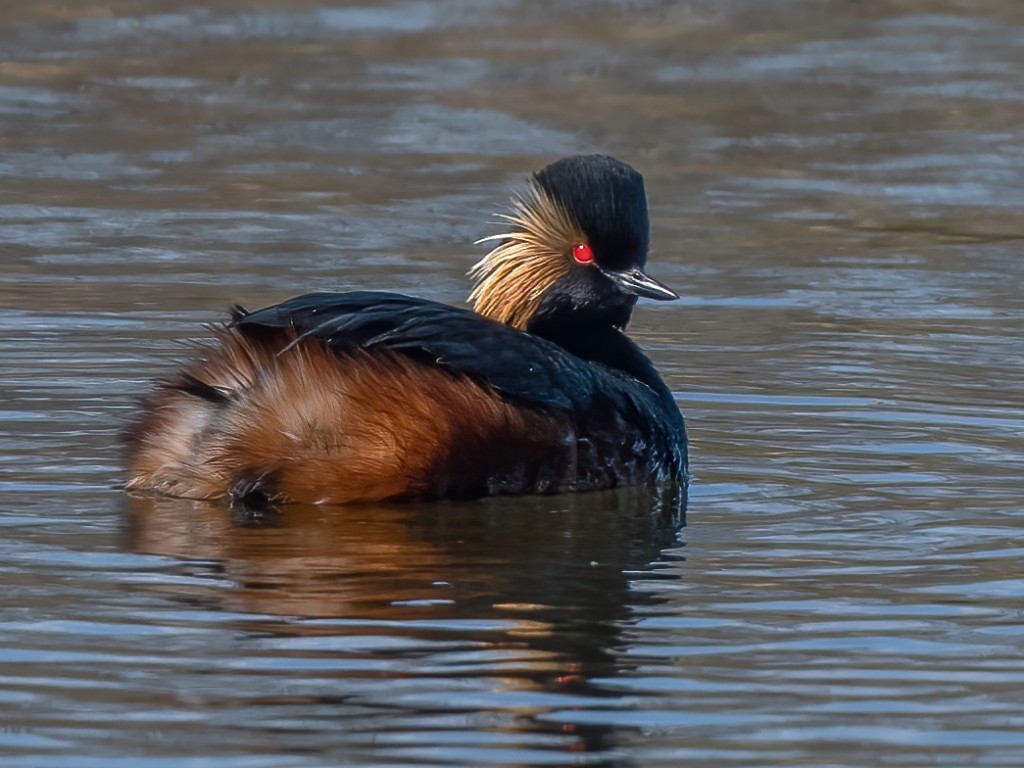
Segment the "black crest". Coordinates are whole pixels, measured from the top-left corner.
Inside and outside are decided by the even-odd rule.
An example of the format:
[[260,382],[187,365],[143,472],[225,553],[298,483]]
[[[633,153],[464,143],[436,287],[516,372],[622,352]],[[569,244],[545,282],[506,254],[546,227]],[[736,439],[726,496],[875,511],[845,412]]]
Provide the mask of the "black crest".
[[551,164],[533,175],[538,186],[576,221],[586,235],[599,265],[610,270],[645,266],[649,243],[649,222],[645,189],[642,175],[627,164],[606,155],[581,155],[564,158]]

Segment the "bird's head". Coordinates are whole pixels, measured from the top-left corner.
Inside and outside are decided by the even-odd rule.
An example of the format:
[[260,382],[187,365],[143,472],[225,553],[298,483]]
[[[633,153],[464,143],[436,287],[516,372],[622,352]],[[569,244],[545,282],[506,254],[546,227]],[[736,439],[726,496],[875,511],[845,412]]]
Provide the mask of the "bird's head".
[[625,328],[638,296],[661,300],[677,299],[677,294],[644,273],[649,243],[648,209],[642,176],[633,167],[604,155],[580,155],[558,160],[533,175],[526,191],[514,199],[512,211],[501,218],[510,225],[505,231],[479,241],[498,243],[469,273],[476,283],[470,299],[475,312],[525,331],[544,323],[602,324]]

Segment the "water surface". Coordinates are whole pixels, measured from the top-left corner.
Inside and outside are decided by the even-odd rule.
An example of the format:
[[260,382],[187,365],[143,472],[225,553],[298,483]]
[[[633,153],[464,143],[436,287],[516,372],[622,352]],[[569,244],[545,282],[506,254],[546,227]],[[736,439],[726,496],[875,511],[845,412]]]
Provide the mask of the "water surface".
[[[1024,318],[1024,16],[1016,0],[842,2],[358,3],[268,0],[39,2],[0,6],[0,574],[0,753],[11,766],[607,765],[612,766],[1024,765],[1024,588],[1022,558]],[[255,308],[307,290],[381,288],[459,303],[493,214],[530,171],[567,152],[607,151],[644,172],[652,207],[652,273],[684,294],[681,303],[641,306],[632,328],[676,393],[690,425],[694,474],[684,528],[679,500],[645,490],[411,507],[299,508],[254,523],[211,504],[128,498],[113,487],[120,477],[116,437],[148,384],[186,354],[181,344],[236,301]]]

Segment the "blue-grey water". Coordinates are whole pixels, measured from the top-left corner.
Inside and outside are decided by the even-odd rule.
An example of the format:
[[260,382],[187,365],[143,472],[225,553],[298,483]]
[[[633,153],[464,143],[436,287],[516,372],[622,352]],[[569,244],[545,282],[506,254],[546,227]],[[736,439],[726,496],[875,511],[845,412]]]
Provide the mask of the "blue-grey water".
[[[1024,753],[1024,10],[1018,0],[571,2],[173,0],[5,1],[0,12],[0,759],[15,768],[411,766],[1023,766]],[[528,173],[562,154],[604,150],[632,163],[647,176],[654,244],[649,271],[684,295],[677,304],[640,306],[632,330],[663,371],[689,421],[694,475],[684,528],[673,501],[644,490],[408,507],[294,508],[257,524],[212,505],[122,495],[117,438],[150,380],[167,372],[232,302],[258,307],[308,290],[378,288],[460,303],[493,215]]]

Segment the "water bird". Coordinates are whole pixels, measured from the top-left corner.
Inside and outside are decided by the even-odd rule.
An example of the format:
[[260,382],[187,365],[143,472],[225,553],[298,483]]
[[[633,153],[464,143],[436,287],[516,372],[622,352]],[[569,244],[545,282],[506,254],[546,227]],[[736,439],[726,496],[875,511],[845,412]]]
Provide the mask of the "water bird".
[[395,293],[363,291],[306,294],[251,312],[235,306],[229,322],[212,328],[212,338],[199,344],[195,358],[152,390],[126,435],[127,489],[193,499],[222,499],[244,508],[295,503],[406,501],[595,490],[651,482],[686,482],[687,444],[684,418],[656,368],[625,332],[638,297],[671,301],[677,294],[644,272],[649,246],[649,218],[643,176],[630,166],[604,154],[563,157],[534,174],[503,217],[504,231],[481,240],[493,247],[469,272],[474,281],[469,310]]

